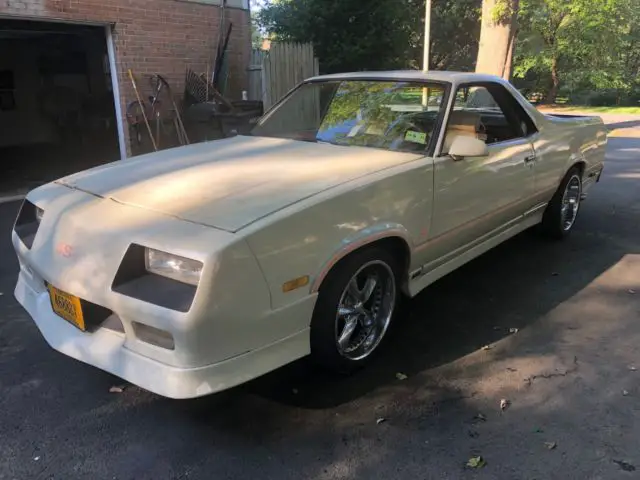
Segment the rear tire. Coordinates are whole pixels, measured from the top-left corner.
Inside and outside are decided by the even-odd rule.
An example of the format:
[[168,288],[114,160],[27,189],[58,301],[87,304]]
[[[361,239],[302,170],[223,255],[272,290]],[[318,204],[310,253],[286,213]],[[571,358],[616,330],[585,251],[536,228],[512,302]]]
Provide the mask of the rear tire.
[[311,343],[311,358],[317,365],[339,373],[350,373],[367,364],[377,351],[385,338],[402,297],[400,290],[401,268],[399,260],[386,250],[378,247],[371,247],[356,252],[347,257],[332,270],[323,282],[312,318],[310,339]]
[[543,235],[551,239],[560,240],[568,237],[572,230],[580,210],[582,191],[582,172],[576,165],[568,171],[545,211],[541,225],[541,231]]

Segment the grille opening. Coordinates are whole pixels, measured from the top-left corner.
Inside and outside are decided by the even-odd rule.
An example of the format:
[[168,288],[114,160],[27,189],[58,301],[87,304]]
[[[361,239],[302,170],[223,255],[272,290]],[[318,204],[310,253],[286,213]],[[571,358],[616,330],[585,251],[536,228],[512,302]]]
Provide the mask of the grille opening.
[[101,326],[101,327],[115,332],[124,334],[125,332],[124,327],[120,319],[117,314],[111,314],[105,321]]
[[137,322],[132,322],[133,329],[137,338],[142,341],[165,349],[172,350],[176,349],[173,337],[169,332]]
[[38,209],[35,205],[28,200],[24,200],[14,226],[14,230],[18,236],[27,248],[31,249],[37,232],[39,227],[39,221],[36,213]]

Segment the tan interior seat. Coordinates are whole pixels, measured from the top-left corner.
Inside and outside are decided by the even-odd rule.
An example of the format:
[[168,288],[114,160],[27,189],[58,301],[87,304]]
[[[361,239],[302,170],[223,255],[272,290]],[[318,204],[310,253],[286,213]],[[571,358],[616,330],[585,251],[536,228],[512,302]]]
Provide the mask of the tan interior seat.
[[454,140],[458,136],[468,136],[480,139],[479,134],[481,123],[481,117],[478,113],[463,111],[453,111],[450,116],[442,151],[443,154],[447,154]]

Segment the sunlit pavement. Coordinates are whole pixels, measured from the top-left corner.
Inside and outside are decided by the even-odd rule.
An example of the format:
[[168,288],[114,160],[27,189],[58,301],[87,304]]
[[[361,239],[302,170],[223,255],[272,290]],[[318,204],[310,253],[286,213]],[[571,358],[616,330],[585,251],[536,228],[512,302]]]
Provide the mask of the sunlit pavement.
[[[611,138],[604,176],[583,206],[574,235],[565,243],[548,243],[526,233],[489,253],[431,287],[411,304],[411,314],[398,323],[384,353],[366,370],[353,377],[338,379],[325,376],[300,362],[230,392],[194,401],[168,401],[131,386],[122,393],[108,393],[119,380],[53,352],[11,296],[17,267],[8,236],[18,203],[0,205],[1,252],[0,295],[0,479],[197,479],[460,479],[598,479],[633,478],[640,473],[640,174],[640,139]],[[464,464],[479,455],[487,462],[485,467],[471,472]],[[508,400],[508,408],[501,412],[501,399]],[[398,372],[408,377],[398,381]]]

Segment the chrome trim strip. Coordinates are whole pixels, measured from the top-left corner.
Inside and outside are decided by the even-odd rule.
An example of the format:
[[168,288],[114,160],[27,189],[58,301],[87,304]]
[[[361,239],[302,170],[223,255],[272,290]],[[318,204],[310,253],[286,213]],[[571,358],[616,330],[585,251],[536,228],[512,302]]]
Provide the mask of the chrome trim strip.
[[548,203],[547,202],[543,202],[525,212],[523,215],[525,217],[530,216],[534,214],[540,212],[538,211],[543,210],[547,207]]
[[509,221],[497,228],[485,234],[449,253],[442,257],[422,266],[421,276],[457,257],[465,253],[469,250],[502,233],[523,220],[526,215],[519,215],[519,216]]

